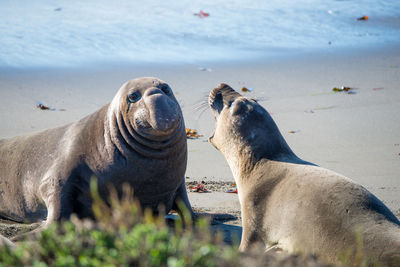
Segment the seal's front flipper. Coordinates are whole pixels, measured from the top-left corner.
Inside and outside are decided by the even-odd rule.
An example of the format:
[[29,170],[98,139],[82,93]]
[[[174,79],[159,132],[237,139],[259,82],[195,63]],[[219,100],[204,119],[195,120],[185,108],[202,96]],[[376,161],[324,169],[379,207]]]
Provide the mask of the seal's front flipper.
[[11,248],[16,248],[16,244],[12,242],[12,241],[2,235],[0,235],[0,247],[5,246],[7,246]]
[[175,209],[179,214],[181,218],[185,221],[185,216],[189,215],[191,220],[194,221],[195,217],[196,217],[195,214],[192,209],[188,196],[186,189],[185,181],[184,178],[181,184],[176,192],[174,200],[173,209]]
[[62,188],[57,189],[59,190],[53,188],[52,183],[53,180],[49,178],[44,181],[47,181],[40,186],[40,191],[44,201],[47,208],[47,216],[46,220],[36,224],[39,226],[27,232],[14,236],[11,240],[15,242],[22,241],[43,231],[49,227],[53,222],[60,221],[61,217],[61,210],[62,210],[60,193]]

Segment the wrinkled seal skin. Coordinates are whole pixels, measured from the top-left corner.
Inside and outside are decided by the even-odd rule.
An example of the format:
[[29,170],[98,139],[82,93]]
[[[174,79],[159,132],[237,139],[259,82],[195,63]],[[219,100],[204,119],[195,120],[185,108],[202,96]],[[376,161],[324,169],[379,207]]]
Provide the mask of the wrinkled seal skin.
[[161,203],[167,212],[174,207],[176,200],[181,199],[191,212],[184,181],[187,159],[187,144],[184,121],[180,107],[169,86],[164,82],[155,78],[138,78],[124,84],[111,102],[92,114],[72,124],[28,135],[0,141],[0,218],[21,222],[33,222],[44,220],[43,228],[54,221],[69,217],[73,212],[80,217],[92,217],[89,182],[92,176],[98,177],[98,189],[103,198],[107,199],[108,186],[112,185],[121,193],[124,182],[133,187],[134,193],[142,205],[157,210]]
[[[209,140],[225,157],[231,169],[237,185],[243,222],[243,230],[240,250],[245,251],[260,243],[268,249],[282,249],[289,252],[313,253],[319,255],[322,259],[333,262],[337,260],[339,255],[347,250],[361,245],[364,250],[364,255],[389,265],[400,264],[400,222],[384,204],[362,186],[341,175],[302,160],[295,155],[285,141],[273,120],[265,109],[255,101],[244,97],[224,83],[210,92],[209,103],[216,120],[215,132]],[[357,244],[356,237],[357,233],[362,236],[362,244]]]

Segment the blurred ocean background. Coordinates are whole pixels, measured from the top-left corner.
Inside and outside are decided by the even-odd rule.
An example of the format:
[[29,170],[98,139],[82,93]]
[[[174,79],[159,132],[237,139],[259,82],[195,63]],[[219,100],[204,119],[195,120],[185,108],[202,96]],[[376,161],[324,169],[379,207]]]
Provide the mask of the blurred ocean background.
[[[331,49],[366,47],[400,43],[400,0],[229,0],[204,0],[200,1],[186,0],[150,0],[144,1],[124,0],[0,0],[0,67],[42,67],[75,66],[85,64],[99,64],[107,62],[123,62],[132,63],[150,62],[189,63],[205,61],[219,61],[258,58],[281,53],[289,53],[293,51],[315,51]],[[204,11],[210,15],[202,18],[193,14]],[[356,19],[363,16],[369,16],[368,20],[362,22]]]

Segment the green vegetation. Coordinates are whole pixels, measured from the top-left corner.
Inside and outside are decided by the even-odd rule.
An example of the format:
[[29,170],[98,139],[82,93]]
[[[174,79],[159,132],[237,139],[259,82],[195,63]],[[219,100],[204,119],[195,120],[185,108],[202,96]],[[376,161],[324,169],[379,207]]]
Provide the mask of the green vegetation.
[[[191,231],[184,231],[172,233],[165,225],[161,225],[154,222],[138,222],[132,229],[128,230],[122,228],[113,230],[100,227],[86,228],[71,222],[67,222],[57,225],[55,224],[40,234],[36,243],[24,243],[14,251],[4,248],[0,250],[0,260],[4,266],[130,266],[216,266],[228,261],[232,261],[238,256],[234,248],[227,246],[219,246],[214,242],[210,242],[210,236],[206,234],[195,237],[195,233]],[[198,228],[207,233],[207,228],[201,226]]]
[[[238,255],[237,248],[223,244],[221,235],[213,235],[210,231],[208,222],[200,219],[196,223],[194,229],[188,212],[182,216],[184,220],[178,219],[172,227],[168,226],[164,217],[155,217],[148,211],[142,212],[138,203],[129,197],[125,197],[121,200],[115,197],[111,197],[111,209],[94,193],[95,202],[93,208],[97,222],[79,220],[75,218],[52,226],[36,236],[33,241],[25,241],[14,250],[4,247],[0,249],[0,266],[130,266],[209,266],[236,265]],[[125,196],[130,196],[129,192]]]

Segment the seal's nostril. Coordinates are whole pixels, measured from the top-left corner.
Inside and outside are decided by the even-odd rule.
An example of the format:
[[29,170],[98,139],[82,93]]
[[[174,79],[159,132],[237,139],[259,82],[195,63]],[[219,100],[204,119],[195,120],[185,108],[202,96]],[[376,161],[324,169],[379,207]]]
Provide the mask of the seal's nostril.
[[157,87],[160,89],[166,94],[170,94],[171,92],[171,88],[166,84],[161,84]]
[[209,99],[209,103],[211,107],[215,109],[219,112],[222,110],[223,104],[223,98],[222,93],[221,91],[217,91],[215,95],[210,97]]
[[210,106],[212,106],[214,102],[218,100],[219,99],[223,100],[222,99],[222,92],[216,88],[210,92],[208,100]]
[[172,90],[168,84],[162,83],[164,84],[159,84],[146,90],[145,94],[146,96],[150,96],[156,94],[162,94],[170,96],[172,94]]
[[144,96],[148,96],[147,97],[157,94],[164,94],[160,88],[156,87],[152,87],[152,88],[147,89],[144,94]]
[[215,100],[220,101],[224,100],[223,99],[223,96],[221,91],[218,91],[215,97]]

